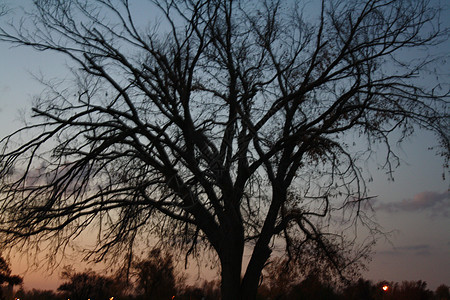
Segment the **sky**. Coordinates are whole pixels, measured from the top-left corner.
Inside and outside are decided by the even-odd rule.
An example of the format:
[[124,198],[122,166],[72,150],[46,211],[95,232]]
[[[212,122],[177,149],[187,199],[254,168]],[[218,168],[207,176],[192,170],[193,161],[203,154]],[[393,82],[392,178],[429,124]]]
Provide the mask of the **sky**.
[[[364,272],[363,276],[374,281],[383,280],[393,281],[412,280],[425,280],[430,288],[435,289],[440,283],[450,285],[450,173],[443,166],[444,161],[428,148],[437,145],[433,134],[421,131],[402,145],[399,150],[402,160],[401,166],[394,172],[394,181],[388,180],[388,176],[376,168],[375,162],[369,162],[366,166],[366,172],[372,175],[373,181],[368,184],[370,195],[378,196],[374,205],[377,220],[386,232],[392,232],[387,238],[380,240],[376,247],[372,260],[368,265],[368,271]],[[43,74],[48,78],[70,76],[66,67],[67,62],[64,58],[51,53],[44,53],[25,48],[12,48],[0,42],[0,138],[22,125],[21,116],[24,111],[29,111],[32,98],[40,93],[44,88],[35,80],[35,75]],[[43,269],[24,273],[27,263],[25,259],[20,260],[21,254],[15,254],[11,260],[13,272],[24,275],[25,288],[56,289],[59,284],[57,270],[51,274]],[[450,54],[450,44],[448,40],[441,48]],[[380,148],[379,159],[384,154]],[[28,1],[19,1],[20,4]]]

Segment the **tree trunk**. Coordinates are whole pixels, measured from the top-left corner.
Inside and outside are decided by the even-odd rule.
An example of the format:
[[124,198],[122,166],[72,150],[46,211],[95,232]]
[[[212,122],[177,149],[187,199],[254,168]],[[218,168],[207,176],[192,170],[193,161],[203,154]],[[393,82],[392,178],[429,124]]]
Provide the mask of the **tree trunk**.
[[270,257],[271,251],[269,247],[265,247],[260,250],[257,255],[253,255],[250,261],[244,276],[242,283],[242,299],[255,299],[257,295],[257,291],[262,270],[269,257]]
[[261,273],[265,265],[271,254],[271,248],[268,246],[273,236],[273,230],[275,226],[276,218],[281,205],[285,201],[287,188],[283,190],[283,189],[279,187],[283,187],[283,183],[281,182],[278,184],[273,184],[273,200],[267,216],[259,238],[255,246],[242,282],[242,299],[255,299],[256,297]]
[[238,226],[228,226],[224,233],[224,237],[221,242],[221,246],[218,252],[221,264],[221,292],[222,300],[238,300],[242,299],[241,282],[242,258],[243,257],[244,243],[242,227]]
[[242,256],[240,257],[229,257],[231,259],[221,260],[221,266],[222,270],[221,275],[221,292],[222,300],[237,300],[242,299],[241,286],[241,266]]
[[243,244],[233,245],[231,241],[230,241],[220,256],[221,264],[221,292],[222,300],[248,300],[255,299],[257,295],[257,292],[260,276],[265,263],[270,255],[271,251],[267,246],[257,257],[253,257],[251,262],[253,266],[248,269],[242,281],[241,279],[243,248]]

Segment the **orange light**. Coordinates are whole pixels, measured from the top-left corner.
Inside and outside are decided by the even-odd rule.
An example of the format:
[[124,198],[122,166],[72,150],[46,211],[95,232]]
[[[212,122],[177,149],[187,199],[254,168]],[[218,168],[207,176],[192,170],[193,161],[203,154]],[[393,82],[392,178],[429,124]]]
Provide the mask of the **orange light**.
[[385,284],[382,288],[384,292],[385,290],[385,292],[388,291],[389,287],[386,285]]

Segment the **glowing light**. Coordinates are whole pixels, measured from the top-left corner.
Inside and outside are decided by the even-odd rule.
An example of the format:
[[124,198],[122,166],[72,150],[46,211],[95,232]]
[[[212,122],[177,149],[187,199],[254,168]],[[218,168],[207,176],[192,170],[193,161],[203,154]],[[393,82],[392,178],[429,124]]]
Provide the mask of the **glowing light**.
[[386,291],[384,292],[388,291],[389,288],[388,285],[383,285],[382,289],[384,290],[382,291]]

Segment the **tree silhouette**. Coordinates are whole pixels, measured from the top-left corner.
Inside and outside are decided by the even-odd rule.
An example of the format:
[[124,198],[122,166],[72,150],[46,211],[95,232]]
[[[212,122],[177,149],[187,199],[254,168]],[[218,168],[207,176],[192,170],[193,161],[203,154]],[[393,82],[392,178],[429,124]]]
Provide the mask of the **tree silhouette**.
[[447,285],[441,284],[443,285],[438,286],[435,292],[435,298],[438,300],[450,300],[450,289]]
[[287,297],[287,295],[293,286],[301,280],[299,272],[292,265],[288,265],[286,260],[282,259],[273,259],[264,270],[268,273],[264,277],[263,284],[267,285],[269,289],[268,297],[272,299],[279,299],[283,296]]
[[3,295],[3,290],[2,288],[4,283],[5,285],[5,282],[12,291],[12,286],[19,285],[23,282],[23,278],[19,276],[15,275],[11,275],[11,270],[9,265],[6,260],[2,257],[0,255],[0,300],[1,300],[5,299]]
[[60,277],[66,281],[58,287],[58,291],[62,292],[64,296],[74,300],[97,299],[109,299],[112,297],[120,297],[124,291],[124,283],[119,279],[111,277],[100,275],[90,269],[83,272],[76,272],[71,266],[66,266]]
[[376,295],[380,292],[371,281],[362,279],[364,278],[359,278],[357,281],[344,287],[341,293],[343,299],[354,300],[361,299],[370,300],[374,300]]
[[433,292],[427,289],[427,282],[420,280],[416,281],[403,281],[400,285],[395,285],[389,299],[395,299],[404,300],[408,299],[415,300],[429,300],[433,299]]
[[141,299],[169,299],[178,293],[179,284],[182,279],[175,270],[172,256],[168,253],[163,253],[160,248],[155,248],[150,251],[147,258],[134,263],[133,268],[135,277],[137,278],[136,285],[137,294],[143,298]]
[[[283,258],[277,258],[270,261],[265,269],[262,284],[258,291],[259,296],[264,299],[330,299],[338,299],[338,295],[334,292],[333,279],[326,276],[327,270],[311,267],[299,268],[299,264]],[[312,261],[304,264],[314,264],[314,257],[310,260]],[[305,274],[305,268],[308,272]]]
[[[60,85],[49,82],[47,91],[33,105],[33,119],[18,130],[2,139],[0,157],[0,228],[2,245],[25,247],[43,241],[51,241],[55,254],[88,227],[100,230],[94,253],[99,261],[107,255],[130,258],[141,240],[155,237],[189,255],[205,249],[216,253],[221,270],[222,299],[254,299],[262,271],[275,245],[284,245],[285,252],[292,260],[301,255],[305,245],[319,250],[339,276],[345,276],[353,262],[367,254],[367,247],[355,247],[353,238],[347,239],[338,224],[338,211],[344,227],[366,225],[373,237],[378,231],[364,208],[369,199],[359,162],[365,161],[380,143],[386,145],[387,151],[383,166],[390,175],[398,162],[391,133],[398,133],[401,141],[419,127],[434,131],[442,145],[442,154],[448,158],[448,89],[437,73],[433,86],[415,78],[424,75],[437,57],[419,54],[415,49],[430,49],[447,38],[448,30],[439,27],[439,8],[431,6],[428,0],[389,0],[321,1],[319,7],[303,8],[294,1],[241,1],[221,0],[149,1],[149,6],[138,11],[128,0],[59,1],[37,0],[35,9],[24,19],[0,28],[0,40],[65,55],[73,64],[74,81]],[[142,27],[141,11],[159,12],[156,18],[161,23]],[[242,262],[245,246],[251,254],[248,264]],[[353,136],[359,137],[357,145],[352,146]]]

